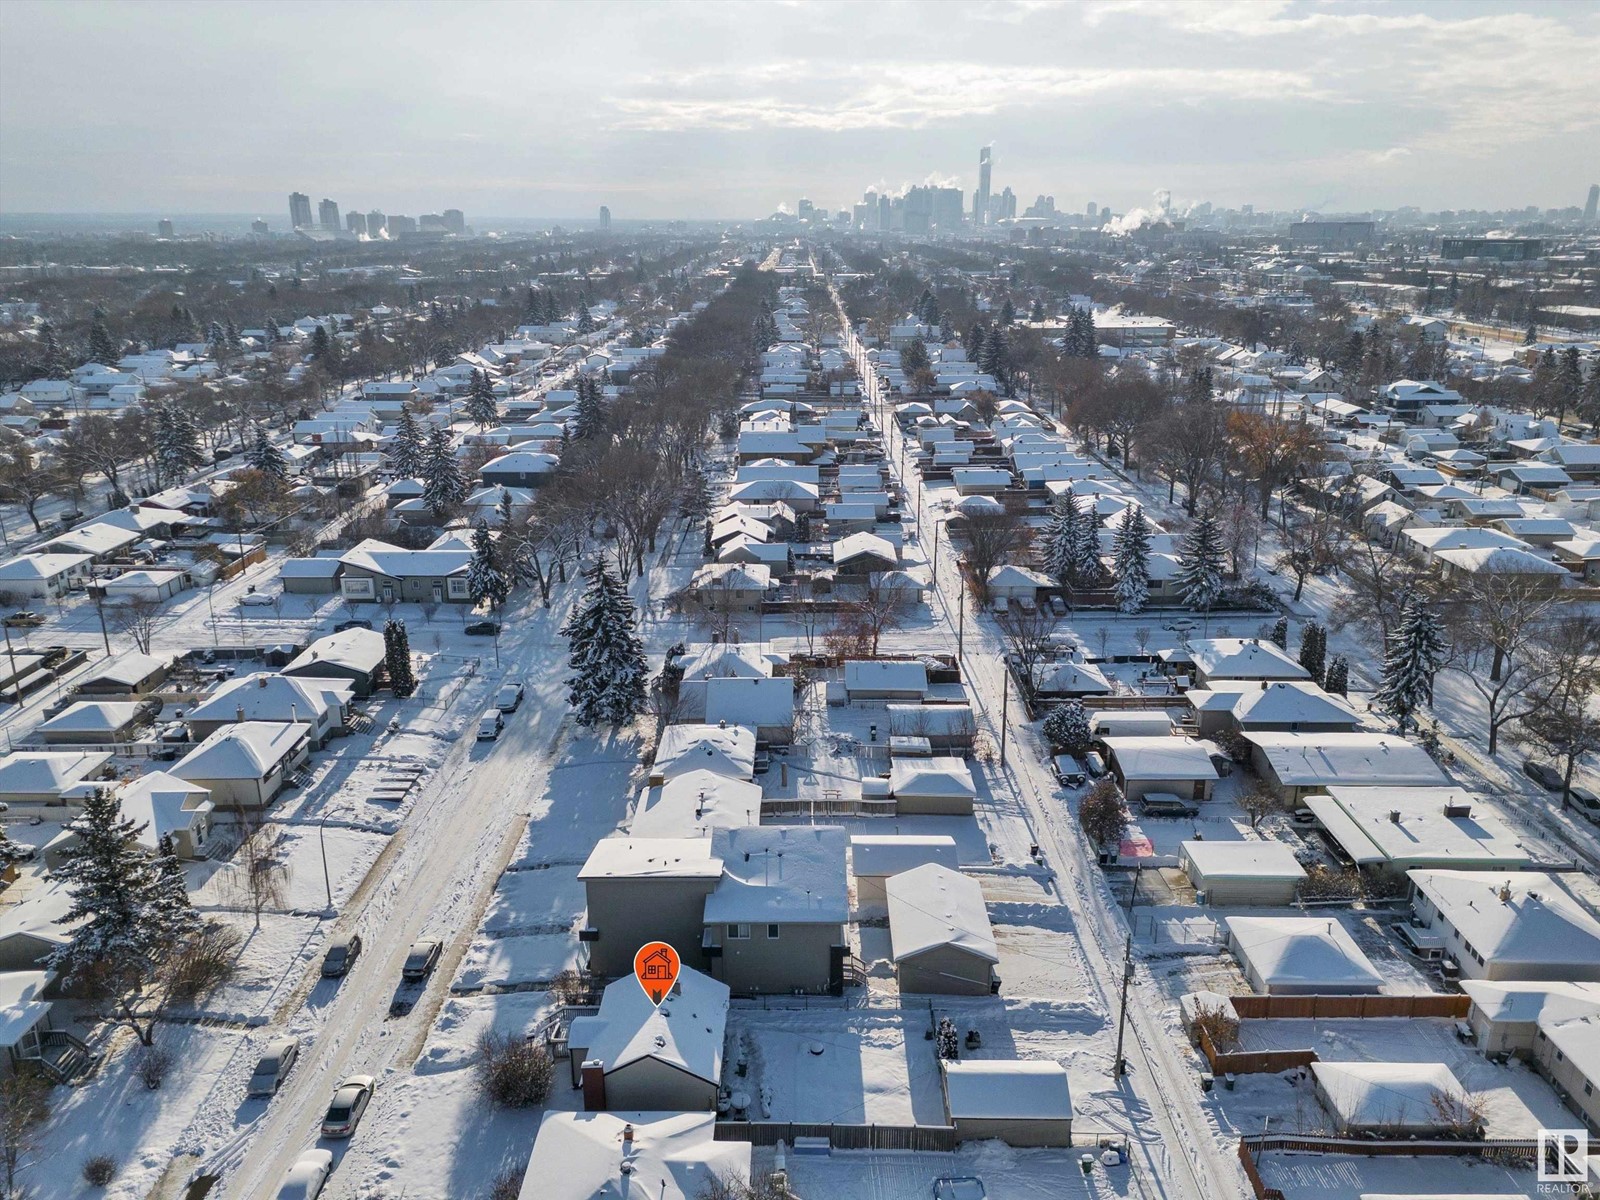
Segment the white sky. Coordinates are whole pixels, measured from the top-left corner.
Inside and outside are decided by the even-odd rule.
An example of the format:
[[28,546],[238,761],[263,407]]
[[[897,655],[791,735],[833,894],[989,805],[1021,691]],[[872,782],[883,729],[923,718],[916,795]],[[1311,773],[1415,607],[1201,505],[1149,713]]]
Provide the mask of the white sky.
[[947,3],[560,3],[132,2],[0,0],[0,212],[236,212],[286,219],[288,191],[407,214],[458,206],[472,216],[589,217],[602,202],[618,217],[759,217],[804,195],[832,210],[868,188],[941,180],[974,188],[978,147],[995,143],[994,190],[1010,184],[1024,206],[1044,192],[1071,211],[1093,200],[1125,211],[1169,187],[1179,207],[1193,201],[1332,211],[1373,207],[1480,208],[1581,205],[1600,168],[1600,3],[1318,3],[1311,0],[1222,0],[1182,5],[1130,0],[953,0]]

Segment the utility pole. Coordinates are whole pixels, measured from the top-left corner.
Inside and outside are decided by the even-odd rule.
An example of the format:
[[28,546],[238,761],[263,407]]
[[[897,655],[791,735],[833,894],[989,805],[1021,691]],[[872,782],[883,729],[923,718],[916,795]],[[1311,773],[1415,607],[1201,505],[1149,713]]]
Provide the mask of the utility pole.
[[1002,657],[1003,683],[1002,708],[1000,726],[1000,764],[1003,769],[1006,762],[1010,668],[1006,660]]
[[964,657],[964,621],[965,599],[965,590],[958,579],[958,662]]
[[1119,1078],[1126,1074],[1126,1062],[1123,1054],[1124,1036],[1127,1013],[1128,990],[1132,975],[1131,952],[1133,934],[1131,925],[1126,939],[1121,992],[1118,1035],[1113,1074]]
[[0,631],[3,631],[8,656],[10,660],[12,696],[15,702],[20,708],[22,703],[18,673],[8,625],[0,622]]
[[106,654],[108,658],[112,655],[109,643],[109,638],[103,610],[103,592],[98,589],[92,589],[91,594],[93,595],[103,639]]
[[323,815],[319,823],[319,840],[327,901],[327,909],[331,914],[333,910],[333,906],[331,894],[331,884],[325,846],[325,835],[326,815]]

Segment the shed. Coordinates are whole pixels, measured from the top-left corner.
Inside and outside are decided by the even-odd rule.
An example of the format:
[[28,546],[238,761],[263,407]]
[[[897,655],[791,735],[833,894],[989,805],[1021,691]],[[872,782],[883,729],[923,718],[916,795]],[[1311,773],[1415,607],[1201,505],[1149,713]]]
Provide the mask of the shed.
[[74,688],[79,695],[142,695],[156,690],[168,676],[170,660],[135,651],[122,654],[80,679]]
[[941,1062],[941,1078],[947,1116],[962,1141],[999,1140],[1013,1146],[1071,1146],[1073,1109],[1067,1070],[1054,1061],[1032,1060],[973,1059]]
[[857,910],[885,910],[887,905],[886,881],[893,876],[933,862],[955,871],[959,865],[958,849],[954,839],[947,835],[854,835],[850,837],[851,871],[855,884]]
[[999,987],[993,971],[1000,958],[979,882],[946,866],[930,863],[889,877],[886,886],[892,956],[901,992],[958,995],[988,995]]
[[1300,995],[1345,995],[1378,993],[1383,983],[1383,978],[1336,916],[1317,918],[1233,916],[1226,919],[1229,947],[1238,959],[1253,990],[1259,994]]
[[1206,903],[1220,907],[1291,904],[1306,873],[1297,860],[1292,848],[1277,841],[1241,841],[1235,842],[1187,840],[1180,844],[1180,864],[1198,892],[1204,895]]

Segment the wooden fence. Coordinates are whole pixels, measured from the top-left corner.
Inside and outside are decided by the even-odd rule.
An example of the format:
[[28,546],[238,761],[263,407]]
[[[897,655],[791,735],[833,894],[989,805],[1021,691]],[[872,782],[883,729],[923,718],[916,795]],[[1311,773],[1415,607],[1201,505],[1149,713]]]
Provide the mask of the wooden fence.
[[1241,1051],[1224,1053],[1217,1050],[1205,1028],[1198,1031],[1201,1050],[1209,1064],[1213,1075],[1276,1073],[1310,1065],[1319,1060],[1315,1050]]
[[1229,999],[1239,1019],[1319,1019],[1418,1018],[1463,1019],[1470,1013],[1471,1001],[1469,996],[1449,994],[1329,996],[1269,995],[1235,996]]
[[940,1152],[954,1151],[959,1143],[953,1126],[941,1126],[857,1124],[717,1121],[715,1125],[714,1140],[748,1142],[754,1146],[771,1147],[781,1140],[792,1148],[796,1138],[826,1138],[832,1148],[843,1150],[888,1150]]

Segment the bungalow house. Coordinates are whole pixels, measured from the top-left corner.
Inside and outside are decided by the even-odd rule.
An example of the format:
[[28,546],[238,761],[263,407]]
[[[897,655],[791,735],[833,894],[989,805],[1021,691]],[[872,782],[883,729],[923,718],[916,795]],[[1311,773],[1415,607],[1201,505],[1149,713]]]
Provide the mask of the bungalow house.
[[223,808],[264,808],[288,784],[297,768],[307,761],[309,745],[307,725],[271,722],[247,721],[221,727],[197,745],[170,770],[173,775],[210,790],[212,801]]
[[0,594],[7,594],[15,600],[41,600],[60,599],[77,583],[87,582],[94,559],[91,554],[75,552],[35,553],[17,556],[0,563]]
[[1186,698],[1202,717],[1202,733],[1207,733],[1206,726],[1247,733],[1275,731],[1290,732],[1354,732],[1359,728],[1360,718],[1342,698],[1330,695],[1309,680],[1274,681],[1218,681],[1228,687],[1216,694],[1232,700],[1222,721],[1207,721],[1216,714],[1207,710],[1209,693],[1202,690],[1189,692]]
[[1251,762],[1259,778],[1278,791],[1286,802],[1297,801],[1310,794],[1324,792],[1331,785],[1413,787],[1447,786],[1450,781],[1421,746],[1391,734],[1359,732],[1345,733],[1261,732],[1248,735],[1252,747]]
[[517,1200],[618,1200],[636,1189],[631,1181],[639,1180],[638,1195],[649,1193],[648,1200],[696,1200],[707,1195],[714,1179],[751,1178],[751,1145],[747,1142],[718,1140],[716,1114],[698,1112],[551,1112],[542,1117]]
[[883,835],[861,834],[850,837],[850,867],[855,886],[855,901],[858,912],[880,915],[887,910],[887,882],[889,878],[924,865],[937,864],[953,871],[959,869],[959,853],[954,839],[948,835]]
[[157,690],[166,679],[170,670],[170,660],[139,652],[127,652],[110,661],[79,680],[75,689],[77,694],[99,696],[145,695]]
[[1418,921],[1444,938],[1447,953],[1458,964],[1462,978],[1501,981],[1550,980],[1600,982],[1600,924],[1551,873],[1535,871],[1508,872],[1417,869],[1406,872],[1412,886],[1412,904]]
[[901,993],[924,993],[948,995],[987,995],[999,990],[995,970],[1000,958],[980,882],[946,866],[930,863],[890,877],[885,883],[892,957]]
[[679,713],[704,718],[707,681],[718,678],[764,679],[772,677],[775,657],[780,659],[787,656],[767,654],[754,648],[726,642],[698,646],[693,652],[671,664],[681,673],[678,688]]
[[228,726],[244,721],[294,723],[306,725],[311,749],[321,749],[331,737],[344,731],[353,687],[348,679],[256,673],[226,681],[212,694],[189,711],[186,722],[191,735],[197,742]]
[[775,586],[770,567],[761,564],[709,563],[697,569],[686,591],[691,599],[715,612],[757,612]]
[[965,1060],[941,1060],[941,1085],[947,1119],[960,1142],[998,1140],[1014,1147],[1070,1147],[1072,1143],[1073,1102],[1067,1070],[1055,1061],[982,1058]]
[[1460,981],[1461,991],[1471,999],[1472,1006],[1467,1019],[1476,1037],[1477,1048],[1485,1055],[1511,1054],[1521,1058],[1532,1058],[1542,1030],[1562,1022],[1600,1012],[1600,984],[1589,982],[1533,981],[1495,981],[1469,979]]
[[1541,1017],[1534,1043],[1533,1061],[1538,1071],[1548,1079],[1556,1092],[1583,1121],[1592,1134],[1600,1131],[1600,1101],[1596,1095],[1596,1086],[1600,1081],[1600,1023],[1593,1010],[1575,1015]]
[[842,576],[871,576],[878,573],[892,571],[899,565],[899,555],[894,543],[874,533],[856,532],[833,542],[831,552],[834,569]]
[[100,751],[51,750],[14,752],[0,759],[0,801],[12,807],[68,804],[107,776],[113,760],[112,754]]
[[751,780],[733,778],[708,770],[692,770],[642,789],[632,815],[628,833],[635,838],[678,838],[707,837],[713,829],[760,823],[763,788]]
[[753,778],[757,736],[754,727],[729,723],[708,724],[687,723],[666,726],[661,732],[650,771],[650,784],[654,786],[688,772],[706,770],[731,778],[749,780]]
[[527,489],[537,488],[549,480],[560,462],[556,455],[534,451],[513,451],[488,462],[480,469],[478,479],[484,487]]
[[1539,555],[1521,545],[1437,550],[1434,557],[1441,565],[1441,577],[1446,580],[1491,576],[1504,581],[1520,581],[1532,586],[1544,586],[1553,590],[1559,588],[1568,575],[1566,568]]
[[473,556],[471,549],[407,549],[369,538],[359,543],[340,557],[340,593],[346,600],[415,603],[472,603],[466,576]]
[[1225,918],[1228,947],[1238,960],[1250,986],[1256,994],[1289,995],[1339,995],[1374,994],[1380,991],[1385,980],[1335,914],[1321,917],[1257,917],[1233,916]]
[[94,701],[76,701],[56,716],[42,723],[36,731],[40,739],[48,746],[73,745],[100,745],[130,741],[144,705],[134,702]]
[[1555,561],[1582,580],[1591,583],[1600,580],[1600,536],[1588,531],[1584,531],[1571,538],[1557,541],[1550,547]]
[[1208,800],[1218,776],[1208,744],[1192,739],[1167,736],[1111,736],[1101,740],[1108,753],[1110,770],[1128,800],[1136,800],[1152,793],[1166,793],[1196,800]]
[[849,951],[845,928],[849,913],[845,831],[832,826],[752,826],[717,831],[712,839],[724,871],[704,906],[704,946],[710,958],[710,972],[737,994],[843,993],[845,961]]
[[1205,687],[1213,680],[1248,680],[1252,681],[1303,680],[1310,678],[1308,671],[1272,641],[1255,638],[1213,638],[1193,641],[1189,647],[1194,666],[1194,686]]
[[139,777],[122,787],[118,794],[123,815],[145,826],[139,837],[139,843],[153,853],[163,836],[171,837],[175,854],[181,859],[197,859],[205,856],[216,806],[207,788],[169,773],[157,771]]
[[959,496],[984,495],[998,495],[1008,490],[1014,482],[1012,474],[1008,469],[989,467],[956,467],[951,470],[952,481]]
[[1541,453],[1538,457],[1543,461],[1562,468],[1574,482],[1600,482],[1600,444],[1564,442]]
[[341,631],[319,638],[281,669],[281,675],[310,677],[320,680],[344,680],[350,683],[353,697],[360,699],[370,696],[382,682],[385,670],[386,650],[383,636],[380,632],[357,627]]
[[1111,684],[1099,667],[1089,663],[1063,661],[1042,663],[1036,670],[1034,694],[1042,698],[1083,698],[1111,694]]
[[698,971],[684,966],[669,994],[657,1006],[631,974],[606,986],[596,1015],[575,1016],[568,1027],[566,1039],[573,1085],[581,1087],[584,1111],[710,1112],[716,1108],[721,1082],[725,1028],[729,1005],[729,988]]
[[81,526],[42,545],[41,550],[46,553],[74,555],[79,553],[88,555],[98,564],[120,557],[144,537],[141,533],[109,524],[96,523]]
[[1505,822],[1481,797],[1457,787],[1393,787],[1331,786],[1325,795],[1307,795],[1302,802],[1315,816],[1324,835],[1342,850],[1344,858],[1364,872],[1398,877],[1413,869],[1496,870],[1522,871],[1530,862],[1529,852]]
[[844,663],[844,685],[846,698],[850,703],[893,700],[921,702],[928,694],[929,683],[925,664],[915,660],[851,660]]
[[951,757],[896,757],[890,761],[889,793],[895,799],[897,815],[927,814],[948,815],[972,815],[976,791],[971,773],[963,759]]
[[685,967],[705,968],[707,956],[703,948],[704,916],[706,901],[723,876],[723,860],[714,850],[714,838],[611,837],[598,841],[577,875],[584,884],[587,904],[586,925],[581,937],[589,949],[589,971],[601,978],[631,977],[624,980],[637,986],[632,979],[634,953],[646,942],[661,939],[677,949]]
[[745,726],[754,728],[757,740],[786,746],[794,736],[796,698],[794,678],[784,677],[748,679],[726,677],[706,679],[705,684],[705,716],[707,723],[715,724],[739,722]]

